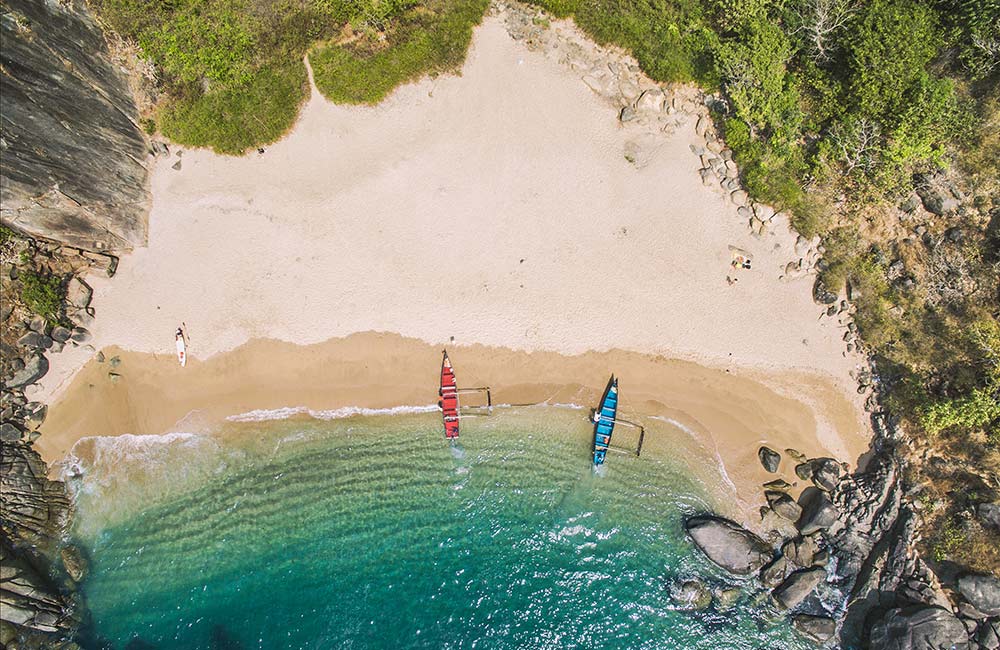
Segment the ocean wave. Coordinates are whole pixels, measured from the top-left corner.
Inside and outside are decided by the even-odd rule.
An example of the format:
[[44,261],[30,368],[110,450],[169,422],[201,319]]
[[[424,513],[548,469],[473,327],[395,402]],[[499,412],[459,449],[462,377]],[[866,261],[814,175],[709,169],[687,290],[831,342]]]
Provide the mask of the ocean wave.
[[438,410],[437,405],[409,405],[384,408],[370,408],[351,406],[328,410],[314,410],[303,406],[293,407],[284,407],[273,409],[256,409],[240,414],[226,417],[226,421],[237,422],[257,422],[287,419],[297,416],[303,415],[320,420],[327,420],[342,419],[355,416],[395,415],[432,412]]

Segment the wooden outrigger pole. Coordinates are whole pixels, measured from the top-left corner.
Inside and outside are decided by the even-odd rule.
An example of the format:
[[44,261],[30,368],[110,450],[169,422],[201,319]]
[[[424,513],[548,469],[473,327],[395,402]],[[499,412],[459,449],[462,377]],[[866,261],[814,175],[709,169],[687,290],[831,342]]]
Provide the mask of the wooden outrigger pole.
[[[487,401],[486,407],[491,414],[493,406],[492,408],[491,390],[489,386],[484,387],[466,388],[459,388],[457,391],[458,394],[485,393]],[[467,408],[484,408],[481,406],[468,406]]]
[[[595,423],[599,420],[612,423],[614,425],[621,424],[639,429],[639,441],[636,449],[634,452],[637,457],[640,456],[645,434],[645,429],[643,425],[627,420],[620,418],[608,418],[602,415],[598,415],[596,408],[592,419]],[[609,445],[608,448],[617,451],[625,453],[633,453],[631,449]]]

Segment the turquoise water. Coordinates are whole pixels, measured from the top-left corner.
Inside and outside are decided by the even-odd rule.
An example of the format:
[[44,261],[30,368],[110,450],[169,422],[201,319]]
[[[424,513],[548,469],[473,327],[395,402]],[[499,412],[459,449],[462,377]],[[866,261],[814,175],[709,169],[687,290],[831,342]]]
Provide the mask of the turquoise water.
[[[451,447],[444,439],[435,413],[361,417],[324,421],[305,418],[227,425],[222,437],[181,436],[84,461],[85,475],[73,485],[78,492],[77,532],[90,554],[91,570],[83,589],[93,616],[90,644],[96,647],[182,649],[221,648],[550,648],[811,649],[763,600],[755,581],[739,582],[711,567],[682,535],[682,516],[708,508],[704,489],[680,459],[611,455],[602,474],[594,474],[589,463],[591,429],[582,410],[548,408],[502,410],[494,416],[464,420],[461,442]],[[680,611],[671,603],[670,584],[697,575],[713,588],[740,587],[740,600],[729,610]]]

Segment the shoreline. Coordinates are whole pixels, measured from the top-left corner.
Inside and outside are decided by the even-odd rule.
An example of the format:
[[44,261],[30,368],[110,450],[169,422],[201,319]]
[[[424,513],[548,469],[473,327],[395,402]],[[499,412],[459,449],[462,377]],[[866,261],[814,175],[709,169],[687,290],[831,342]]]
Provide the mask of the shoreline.
[[[551,352],[524,352],[478,345],[448,347],[461,386],[490,386],[494,404],[544,404],[594,407],[612,371],[621,379],[623,417],[640,420],[648,427],[643,453],[668,454],[685,445],[695,458],[717,460],[734,499],[731,515],[746,519],[762,504],[760,484],[779,477],[762,469],[756,451],[763,443],[780,450],[790,447],[810,457],[829,455],[854,464],[869,446],[863,423],[856,419],[853,404],[831,380],[795,372],[766,376],[760,372],[709,368],[685,361],[618,350],[569,356]],[[51,406],[36,447],[48,463],[58,464],[81,438],[127,434],[212,433],[227,418],[257,411],[302,408],[320,412],[346,408],[389,409],[403,405],[436,409],[441,347],[392,334],[368,332],[305,347],[272,340],[257,340],[203,361],[193,357],[183,369],[172,355],[146,354],[111,348],[104,350],[105,361],[91,360],[75,377],[70,387]],[[811,405],[789,396],[795,385],[799,395],[813,395]],[[792,481],[791,464],[785,461],[780,475]]]

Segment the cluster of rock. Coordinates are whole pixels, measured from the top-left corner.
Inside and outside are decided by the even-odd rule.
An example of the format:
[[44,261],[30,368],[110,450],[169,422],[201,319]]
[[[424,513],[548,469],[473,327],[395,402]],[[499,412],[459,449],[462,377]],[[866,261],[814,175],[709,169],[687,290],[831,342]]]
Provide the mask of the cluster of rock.
[[[93,322],[92,291],[78,276],[97,268],[113,275],[118,260],[111,256],[33,240],[23,240],[9,244],[0,270],[4,275],[5,298],[0,313],[0,351],[3,355],[0,370],[0,558],[0,645],[7,648],[76,648],[72,640],[80,623],[81,607],[74,586],[84,577],[85,564],[76,548],[62,542],[70,512],[64,484],[47,479],[48,468],[32,446],[47,413],[47,405],[29,398],[49,369],[48,354],[57,353],[69,346],[89,346],[90,333],[85,327]],[[68,279],[63,320],[54,324],[39,316],[31,314],[13,297],[20,294],[19,266],[13,262],[23,256],[44,274]]]

